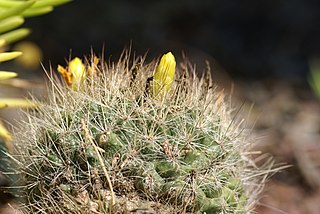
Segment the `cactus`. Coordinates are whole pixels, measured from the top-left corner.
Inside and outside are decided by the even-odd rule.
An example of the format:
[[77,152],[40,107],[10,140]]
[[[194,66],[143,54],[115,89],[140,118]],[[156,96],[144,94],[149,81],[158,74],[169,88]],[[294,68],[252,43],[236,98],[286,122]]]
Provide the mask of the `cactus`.
[[36,213],[125,213],[143,211],[162,213],[249,213],[255,199],[254,184],[257,184],[258,170],[253,168],[248,171],[249,161],[244,152],[248,149],[248,141],[242,136],[240,124],[232,119],[230,108],[225,102],[223,92],[218,90],[212,83],[209,71],[199,79],[195,71],[188,63],[184,63],[175,71],[175,80],[170,83],[170,88],[166,87],[163,99],[158,99],[150,88],[154,83],[152,77],[157,69],[156,62],[146,63],[142,57],[131,59],[126,51],[116,63],[99,62],[95,58],[86,62],[85,70],[88,74],[82,86],[74,90],[51,77],[52,82],[47,103],[37,109],[28,113],[28,119],[20,128],[16,135],[17,145],[14,159],[17,164],[17,170],[23,177],[24,189],[20,192],[25,198],[24,202],[26,211]]

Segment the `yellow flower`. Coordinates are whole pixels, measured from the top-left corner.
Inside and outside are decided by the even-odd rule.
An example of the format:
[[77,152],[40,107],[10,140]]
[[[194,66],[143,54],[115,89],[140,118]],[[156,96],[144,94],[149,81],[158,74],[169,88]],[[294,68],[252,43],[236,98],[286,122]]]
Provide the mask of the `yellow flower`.
[[174,81],[174,77],[175,73],[176,63],[174,55],[170,52],[167,52],[169,53],[163,55],[158,66],[157,67],[153,77],[153,93],[155,97],[161,97],[161,98],[170,90],[172,85]]
[[57,69],[58,71],[62,76],[66,82],[72,89],[76,91],[79,90],[79,89],[83,83],[86,77],[86,70],[84,65],[82,62],[82,60],[77,57],[75,58],[69,62],[69,64],[67,68],[65,68],[59,65]]

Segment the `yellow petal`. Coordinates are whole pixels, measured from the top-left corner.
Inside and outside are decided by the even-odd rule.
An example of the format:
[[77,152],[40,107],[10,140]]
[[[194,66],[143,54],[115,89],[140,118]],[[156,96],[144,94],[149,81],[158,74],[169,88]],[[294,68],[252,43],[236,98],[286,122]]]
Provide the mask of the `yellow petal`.
[[75,58],[69,62],[68,71],[72,76],[72,87],[74,90],[78,90],[81,85],[85,79],[86,75],[85,71],[85,67],[83,63],[82,64],[82,60],[77,57]]
[[64,79],[66,83],[70,86],[72,83],[72,77],[70,73],[63,67],[60,65],[59,64],[57,69],[58,71]]
[[175,73],[176,63],[174,55],[170,52],[167,52],[169,53],[163,55],[158,66],[157,65],[156,71],[153,77],[153,92],[155,97],[159,97],[157,96],[163,97],[171,88],[172,84],[174,81],[174,77]]

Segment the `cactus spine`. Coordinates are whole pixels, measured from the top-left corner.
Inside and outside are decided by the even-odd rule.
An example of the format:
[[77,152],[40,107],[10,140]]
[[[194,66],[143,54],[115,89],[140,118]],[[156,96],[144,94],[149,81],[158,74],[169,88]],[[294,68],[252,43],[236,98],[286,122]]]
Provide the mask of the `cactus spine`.
[[[146,63],[142,57],[131,60],[127,52],[115,63],[98,62],[95,57],[84,66],[90,73],[81,87],[75,90],[53,80],[48,102],[34,112],[28,113],[29,118],[18,135],[17,160],[18,170],[23,176],[26,187],[23,191],[26,197],[26,210],[36,213],[125,213],[146,209],[164,213],[246,213],[250,211],[253,193],[246,187],[250,180],[247,173],[248,162],[243,153],[248,144],[241,136],[237,123],[231,119],[230,111],[224,101],[223,93],[212,84],[209,73],[200,78],[196,76],[195,72],[187,63],[176,70],[175,81],[170,82],[172,89],[166,90],[165,99],[156,99],[150,88],[155,83],[149,80],[157,70],[156,62]],[[255,171],[249,171],[254,175]]]

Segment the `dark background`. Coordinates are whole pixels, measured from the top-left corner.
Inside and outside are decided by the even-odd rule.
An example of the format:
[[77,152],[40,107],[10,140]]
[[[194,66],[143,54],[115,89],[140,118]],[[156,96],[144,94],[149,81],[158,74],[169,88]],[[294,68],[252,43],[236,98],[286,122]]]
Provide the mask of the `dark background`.
[[[308,85],[307,79],[309,70],[307,62],[316,57],[320,57],[320,0],[179,0],[164,0],[160,1],[144,0],[74,0],[73,2],[56,8],[54,12],[47,15],[28,19],[25,25],[34,31],[27,39],[37,43],[44,52],[43,65],[48,68],[50,62],[54,69],[58,64],[65,65],[65,60],[71,57],[89,55],[91,46],[97,54],[101,53],[105,45],[104,56],[115,61],[125,46],[132,44],[132,49],[141,55],[148,51],[149,59],[160,56],[167,51],[173,51],[177,59],[184,50],[192,62],[197,64],[197,69],[205,64],[205,60],[209,60],[213,68],[213,72],[223,72],[220,66],[234,79],[235,91],[232,101],[251,113],[247,115],[240,113],[246,120],[258,147],[257,151],[270,154],[275,157],[275,162],[292,166],[272,176],[262,193],[262,201],[256,212],[261,214],[292,213],[318,214],[320,209],[320,173],[319,169],[320,157],[320,102]],[[39,81],[31,82],[33,96],[35,91],[46,97],[43,78]],[[12,88],[5,89],[2,85],[1,92],[7,97],[22,96],[25,92],[20,89],[12,92]],[[33,80],[30,72],[10,67],[10,70],[22,71],[19,76]],[[9,113],[2,109],[2,117],[6,116],[9,121],[17,117],[15,112]],[[43,69],[39,68],[34,76],[45,76]]]
[[101,53],[104,45],[106,57],[115,59],[124,48],[132,43],[133,48],[137,53],[142,54],[148,51],[150,58],[160,56],[163,52],[171,50],[178,56],[184,51],[191,56],[191,61],[214,59],[233,77],[246,79],[275,78],[291,79],[304,82],[307,76],[309,60],[320,55],[320,0],[231,0],[227,1],[219,0],[164,0],[160,1],[138,0],[75,0],[73,2],[56,8],[54,12],[40,18],[36,17],[28,20],[26,25],[34,30],[29,39],[37,42],[43,50],[45,54],[44,62],[62,63],[70,56],[82,56],[90,53],[91,46],[97,53]]

